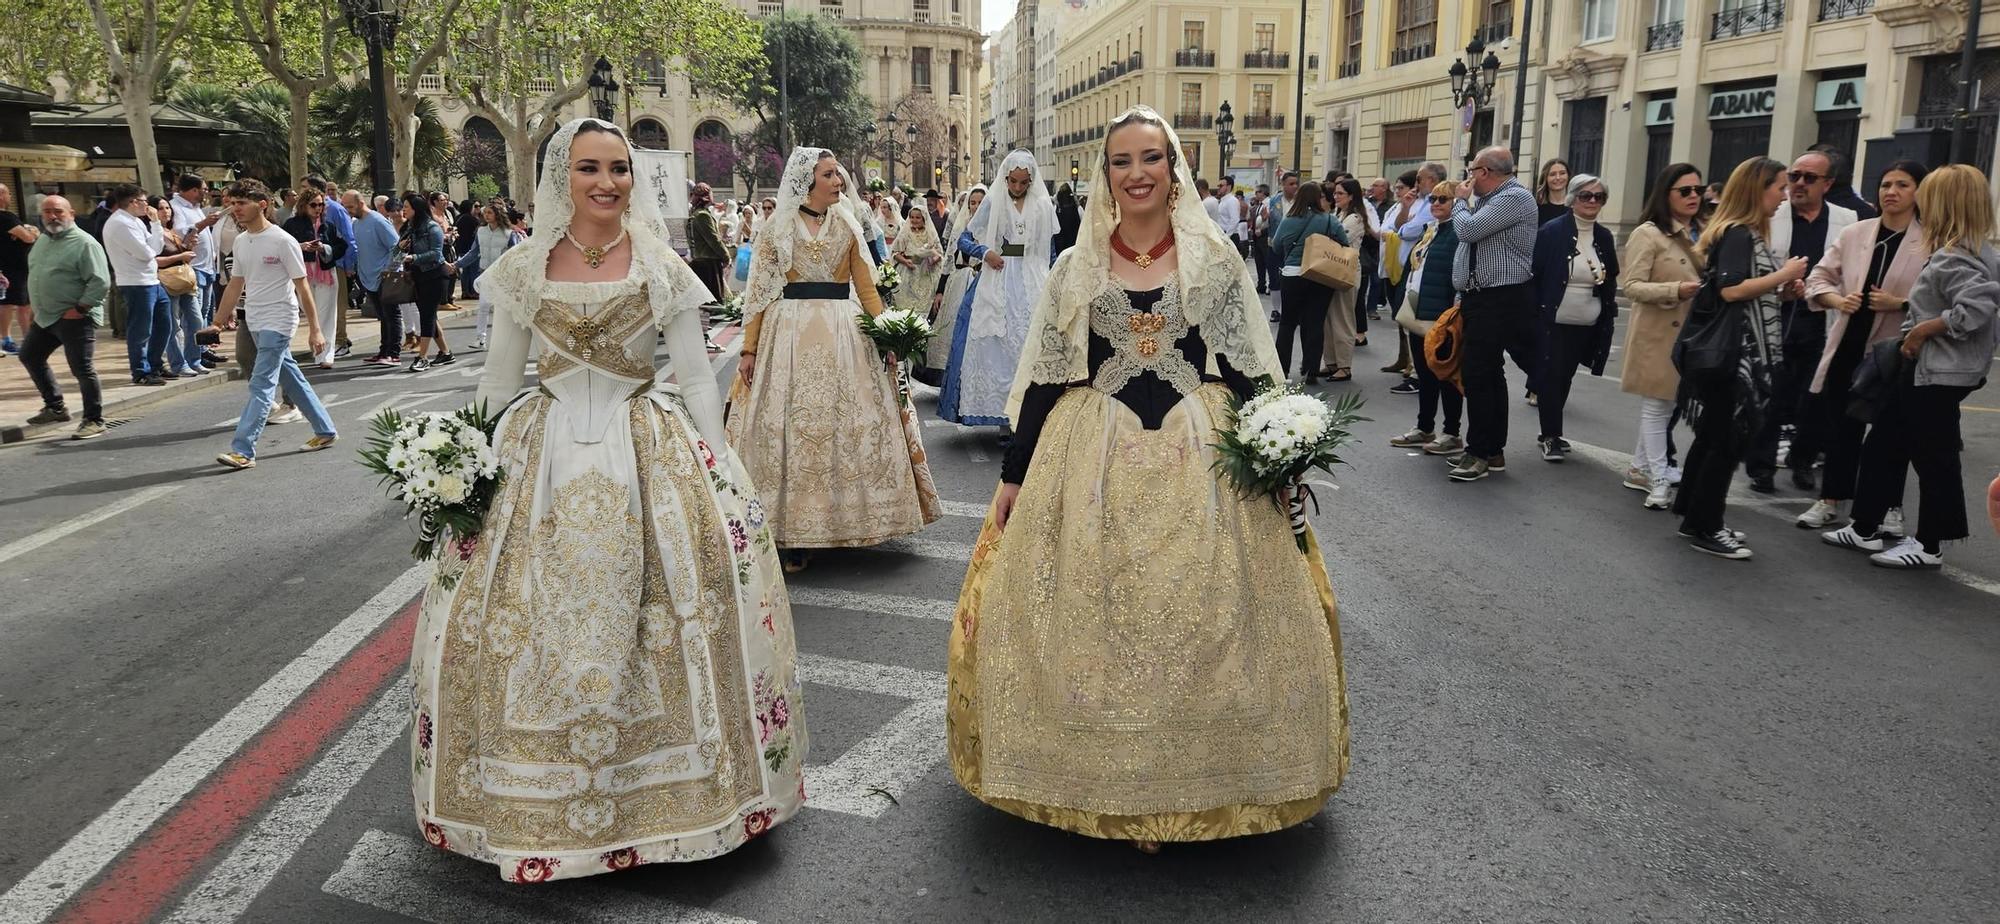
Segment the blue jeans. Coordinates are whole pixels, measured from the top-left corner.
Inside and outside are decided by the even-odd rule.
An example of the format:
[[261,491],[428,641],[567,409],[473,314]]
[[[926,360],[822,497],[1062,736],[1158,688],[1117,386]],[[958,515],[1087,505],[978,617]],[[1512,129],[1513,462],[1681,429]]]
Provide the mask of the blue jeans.
[[291,334],[283,331],[254,331],[250,333],[257,348],[256,361],[249,379],[249,401],[239,420],[231,446],[232,451],[254,460],[256,444],[266,426],[268,417],[281,386],[302,413],[317,436],[336,436],[336,429],[328,412],[306,379],[291,352]]
[[173,320],[168,297],[162,285],[118,286],[126,308],[126,336],[130,369],[134,378],[157,375],[165,370],[165,351],[172,338]]
[[198,286],[196,294],[198,298],[197,308],[200,312],[200,317],[205,324],[213,320],[217,303],[223,287],[219,274],[199,269],[195,269]]
[[196,343],[196,334],[206,324],[200,312],[199,289],[197,291],[177,296],[169,295],[169,316],[175,327],[167,342],[165,353],[167,368],[186,374],[197,374],[200,370],[200,359],[204,350]]

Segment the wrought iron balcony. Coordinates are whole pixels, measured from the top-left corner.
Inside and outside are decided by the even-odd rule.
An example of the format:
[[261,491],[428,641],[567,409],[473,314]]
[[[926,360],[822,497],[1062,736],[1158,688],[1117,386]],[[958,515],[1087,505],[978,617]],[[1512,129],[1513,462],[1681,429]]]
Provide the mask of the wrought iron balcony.
[[1677,20],[1672,22],[1658,23],[1647,27],[1645,51],[1654,51],[1678,48],[1683,44],[1684,22]]
[[1290,69],[1290,53],[1266,50],[1248,52],[1244,54],[1243,67],[1247,69]]
[[1285,128],[1285,116],[1281,114],[1249,114],[1242,117],[1243,126],[1245,130],[1280,130]]
[[1196,129],[1207,130],[1213,127],[1213,114],[1176,113],[1173,117],[1173,127],[1178,130],[1183,129]]
[[1215,67],[1216,55],[1214,51],[1194,49],[1185,49],[1176,52],[1176,67],[1195,67],[1210,68]]
[[1717,40],[1774,31],[1782,28],[1785,12],[1782,0],[1766,0],[1758,5],[1721,11],[1713,14],[1710,38]]
[[1819,21],[1831,21],[1864,16],[1876,6],[1874,0],[1819,0]]
[[1358,75],[1359,67],[1359,60],[1348,60],[1342,62],[1337,66],[1336,75],[1337,78],[1350,78]]
[[1390,58],[1390,64],[1394,66],[1421,60],[1431,57],[1434,52],[1434,45],[1429,42],[1423,42],[1396,48],[1392,51]]

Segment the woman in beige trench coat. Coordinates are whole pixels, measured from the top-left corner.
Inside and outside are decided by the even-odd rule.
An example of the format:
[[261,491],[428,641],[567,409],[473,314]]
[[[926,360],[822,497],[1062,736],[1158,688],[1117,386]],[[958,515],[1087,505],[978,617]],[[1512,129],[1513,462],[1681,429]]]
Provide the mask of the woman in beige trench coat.
[[1701,276],[1701,261],[1694,251],[1696,216],[1700,210],[1702,178],[1697,167],[1679,162],[1663,170],[1650,191],[1644,211],[1645,221],[1631,232],[1623,258],[1622,290],[1633,306],[1628,322],[1621,376],[1622,390],[1642,396],[1637,445],[1623,484],[1647,492],[1646,508],[1667,510],[1678,475],[1668,463],[1668,442],[1680,379],[1671,359],[1672,347],[1687,316]]

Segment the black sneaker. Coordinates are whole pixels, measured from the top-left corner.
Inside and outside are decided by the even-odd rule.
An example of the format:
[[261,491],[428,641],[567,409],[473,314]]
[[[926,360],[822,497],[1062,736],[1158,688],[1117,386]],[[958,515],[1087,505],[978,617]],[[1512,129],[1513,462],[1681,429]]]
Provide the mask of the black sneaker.
[[1416,382],[1409,379],[1404,379],[1396,385],[1391,387],[1388,391],[1392,394],[1399,395],[1415,395],[1420,393]]
[[[1732,538],[1740,542],[1747,539],[1747,532],[1730,528],[1725,525],[1721,532],[1729,534]],[[1681,538],[1695,539],[1699,537],[1684,525],[1677,529],[1677,533]]]
[[432,366],[442,366],[452,364],[456,362],[455,355],[450,353],[441,353],[434,358],[431,363]]
[[72,419],[71,415],[64,407],[53,405],[47,405],[39,412],[27,420],[27,424],[34,425],[67,422]]
[[166,380],[177,380],[183,376],[180,373],[172,369],[168,369],[157,374],[157,377]]
[[151,387],[164,386],[166,383],[164,379],[157,375],[150,375],[137,378],[133,381],[135,385]]
[[1777,492],[1773,474],[1759,474],[1750,476],[1749,483],[1750,489],[1757,493],[1769,495]]
[[1537,440],[1541,453],[1541,457],[1545,462],[1556,463],[1562,463],[1566,460],[1567,448],[1561,438],[1554,438],[1542,437]]
[[1749,560],[1753,554],[1752,550],[1726,528],[1709,535],[1696,537],[1690,542],[1690,547],[1702,552],[1726,559],[1737,560]]

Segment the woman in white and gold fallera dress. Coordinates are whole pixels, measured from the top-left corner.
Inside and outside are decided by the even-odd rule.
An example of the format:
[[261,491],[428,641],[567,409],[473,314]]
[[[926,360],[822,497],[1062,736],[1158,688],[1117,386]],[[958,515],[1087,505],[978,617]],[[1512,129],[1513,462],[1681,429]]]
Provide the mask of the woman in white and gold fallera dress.
[[1283,374],[1246,265],[1203,211],[1173,132],[1149,109],[1139,108],[1113,122],[1079,241],[1057,263],[1036,306],[1008,408],[1017,429],[1000,486],[965,579],[949,646],[948,748],[953,774],[972,795],[1004,811],[1080,834],[1131,841],[1151,852],[1163,841],[1207,840],[1277,830],[1314,816],[1344,777],[1348,764],[1347,708],[1335,603],[1316,539],[1301,556],[1284,515],[1270,497],[1242,498],[1214,472],[1216,429],[1228,424],[1230,399]]
[[[705,361],[699,309],[709,293],[670,247],[650,181],[634,178],[627,141],[610,123],[579,119],[553,136],[536,198],[536,233],[481,277],[481,290],[496,308],[491,348],[477,395],[492,408],[507,407],[494,442],[506,476],[475,547],[444,565],[456,587],[434,582],[424,601],[412,660],[414,797],[421,828],[430,844],[497,865],[501,877],[525,883],[583,876],[649,863],[697,860],[726,853],[796,813],[802,803],[806,745],[789,607],[763,507],[724,435],[719,396]],[[680,387],[656,383],[653,353],[656,330],[665,331]],[[517,398],[531,350],[538,365],[539,387]]]
[[792,152],[779,187],[777,209],[760,230],[744,301],[745,320],[739,374],[728,422],[729,435],[760,492],[787,571],[805,568],[807,549],[872,545],[916,532],[943,515],[912,410],[899,393],[895,377],[855,322],[859,313],[880,314],[884,305],[874,285],[860,205],[844,170],[827,150],[801,147]]

